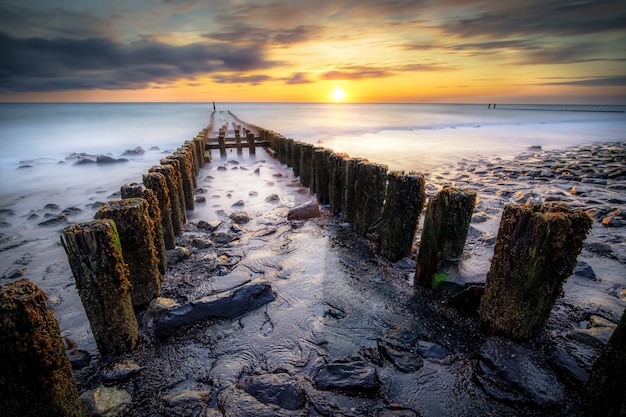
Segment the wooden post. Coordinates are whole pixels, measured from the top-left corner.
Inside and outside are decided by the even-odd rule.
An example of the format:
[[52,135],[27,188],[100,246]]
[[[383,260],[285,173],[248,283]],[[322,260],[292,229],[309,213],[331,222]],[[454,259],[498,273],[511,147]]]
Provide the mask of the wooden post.
[[582,244],[593,222],[585,212],[569,210],[565,204],[548,204],[546,205],[507,205],[504,209],[496,242],[490,270],[487,274],[485,292],[481,300],[479,312],[481,330],[487,335],[500,335],[517,340],[524,340],[537,334],[543,329],[555,302],[561,293],[563,283],[571,274],[576,263],[576,259],[582,248]]
[[355,217],[353,226],[357,234],[362,237],[366,237],[369,230],[372,225],[381,219],[383,205],[385,196],[387,166],[362,161],[357,164],[357,169],[355,185]]
[[176,244],[175,235],[172,220],[172,211],[167,181],[164,175],[158,172],[150,172],[147,174],[143,175],[143,183],[146,188],[154,192],[159,206],[161,218],[161,227],[165,249],[174,249]]
[[[160,173],[165,177],[167,184],[170,202],[172,227],[176,236],[180,236],[186,219],[184,207],[184,195],[180,188],[182,185],[182,181],[178,172],[172,162],[165,160],[161,160],[161,165],[154,166],[149,169],[149,173]],[[181,194],[183,198],[181,199]]]
[[330,180],[330,157],[331,151],[323,148],[318,148],[313,153],[313,158],[312,163],[314,179],[314,187],[317,195],[317,199],[320,204],[329,204],[330,202],[329,188]]
[[[175,156],[182,155],[184,156],[190,183],[191,190],[194,191],[197,186],[197,180],[195,170],[195,166],[193,153],[188,147],[182,146],[177,149],[173,154]],[[193,198],[193,192],[192,195]]]
[[279,134],[276,138],[276,149],[275,149],[278,155],[279,163],[280,161],[283,165],[287,163],[286,144],[286,138]]
[[225,138],[225,134],[223,130],[221,128],[219,131],[218,139],[220,154],[221,157],[226,157]]
[[419,219],[425,200],[425,180],[421,174],[412,172],[407,175],[403,172],[391,171],[387,177],[388,187],[382,216],[381,239],[380,251],[383,256],[394,262],[410,254]]
[[196,152],[198,156],[198,162],[200,169],[203,168],[206,162],[205,159],[204,151],[205,147],[205,141],[204,137],[200,134],[192,141],[196,148]]
[[300,171],[300,177],[301,183],[306,187],[311,187],[312,165],[312,159],[314,147],[313,145],[307,143],[303,143],[301,152]]
[[184,201],[186,210],[193,210],[195,206],[194,199],[194,186],[192,176],[193,176],[189,169],[188,161],[186,156],[180,153],[175,152],[167,159],[173,159],[179,161],[179,167],[182,180],[182,188],[184,197]]
[[466,190],[461,190],[450,187],[444,187],[436,196],[429,201],[425,215],[416,268],[415,282],[427,287],[432,287],[433,278],[440,270],[444,262],[459,262],[462,256],[471,218],[476,202],[476,193]]
[[131,301],[129,274],[128,268],[123,259],[120,241],[115,223],[109,219],[76,224],[64,229],[61,240],[76,282],[76,287],[87,315],[101,356],[124,353],[135,349],[138,339],[138,326]]
[[240,155],[242,154],[242,148],[240,132],[239,128],[238,128],[234,130],[236,144],[237,154]]
[[343,187],[341,199],[342,215],[342,220],[352,224],[354,224],[354,220],[356,215],[355,190],[357,167],[359,163],[367,160],[356,158],[345,158],[342,160],[343,180]]
[[134,306],[144,306],[159,295],[162,280],[162,276],[158,268],[158,260],[154,243],[154,225],[148,214],[148,210],[146,200],[135,198],[131,199],[110,201],[101,206],[95,217],[102,219],[111,219],[116,223],[124,259],[128,265],[132,287],[131,292],[131,299]]
[[295,141],[293,145],[293,168],[294,176],[299,177],[300,175],[301,152],[303,143],[298,141]]
[[[191,156],[193,171],[194,177],[195,179],[200,170],[200,159],[195,144],[191,141],[185,141],[182,148],[188,151]],[[197,186],[197,184],[194,185]]]
[[626,415],[626,315],[624,312],[618,325],[601,354],[594,364],[587,386],[588,406],[589,413],[594,416],[617,417],[622,417]]
[[334,216],[340,214],[342,210],[342,196],[344,188],[344,181],[343,168],[344,164],[343,160],[349,156],[346,154],[337,154],[332,152],[329,157],[330,168],[329,189],[329,201],[331,212]]
[[252,132],[248,132],[250,133],[247,133],[247,137],[249,149],[249,154],[251,155],[255,155],[256,153],[255,137],[253,133]]
[[287,138],[285,142],[286,163],[288,167],[289,167],[293,168],[294,164],[294,153],[293,149],[294,145],[294,140],[291,138]]
[[70,363],[65,353],[58,324],[53,315],[46,307],[46,296],[43,291],[23,277],[17,281],[0,286],[0,408],[4,416],[35,417],[45,416],[54,417],[83,417],[82,406]]
[[[162,215],[156,194],[150,189],[146,189],[141,184],[131,183],[133,184],[121,186],[121,195],[123,199],[136,198],[144,199],[147,203],[148,209],[148,213],[154,225],[155,238],[154,243],[157,254],[157,258],[159,262],[158,266],[162,276],[167,271],[167,262],[166,249],[164,237],[164,231],[162,227]],[[171,218],[170,220],[170,227],[171,225]]]

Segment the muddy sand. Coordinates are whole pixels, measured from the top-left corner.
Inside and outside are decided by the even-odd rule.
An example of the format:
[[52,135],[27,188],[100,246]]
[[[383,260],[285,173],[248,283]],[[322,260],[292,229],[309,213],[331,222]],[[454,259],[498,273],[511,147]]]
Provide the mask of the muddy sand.
[[[412,256],[394,264],[378,256],[375,244],[355,236],[350,226],[329,215],[325,207],[320,218],[301,221],[287,221],[289,209],[313,199],[291,171],[259,148],[256,156],[231,152],[223,159],[218,155],[199,172],[195,211],[189,211],[184,235],[177,239],[177,246],[188,249],[174,253],[163,283],[161,304],[197,306],[210,295],[261,285],[265,288],[252,308],[231,318],[207,318],[179,327],[163,327],[149,310],[140,311],[140,345],[134,353],[115,358],[100,358],[81,309],[74,305],[77,299],[62,249],[53,248],[47,276],[64,275],[64,281],[47,287],[51,307],[61,312],[58,316],[83,397],[112,395],[113,415],[136,416],[527,416],[585,416],[583,388],[591,366],[610,336],[626,305],[626,143],[610,143],[546,152],[535,148],[513,159],[464,160],[425,175],[430,198],[445,184],[474,189],[479,197],[461,264],[445,266],[449,279],[436,292],[412,285],[419,231]],[[482,336],[477,329],[477,295],[487,273],[503,205],[529,202],[562,201],[587,211],[595,220],[574,273],[567,281],[544,333],[524,344]],[[248,217],[230,218],[231,213],[245,211]]]

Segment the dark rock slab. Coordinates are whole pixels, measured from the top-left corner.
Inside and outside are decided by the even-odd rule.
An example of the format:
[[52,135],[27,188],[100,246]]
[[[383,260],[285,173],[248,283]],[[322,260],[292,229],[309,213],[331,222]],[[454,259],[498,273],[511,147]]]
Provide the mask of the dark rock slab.
[[237,210],[235,211],[229,215],[229,217],[233,222],[238,223],[244,224],[249,222],[250,218],[247,212],[243,210]]
[[336,389],[344,392],[348,394],[361,395],[371,395],[376,393],[378,389],[378,380],[375,368],[362,361],[353,361],[349,362],[332,362],[323,367],[315,378],[315,383],[318,389],[329,390]]
[[421,356],[425,359],[432,359],[441,360],[446,358],[449,353],[446,348],[436,343],[424,341],[418,341],[418,351]]
[[302,408],[305,402],[305,398],[301,390],[291,376],[285,373],[256,375],[245,377],[240,385],[242,389],[264,404],[274,404],[288,410],[296,410]]
[[585,262],[581,261],[579,261],[573,271],[573,275],[577,275],[594,281],[597,281],[597,277],[591,266]]
[[405,345],[396,339],[383,337],[378,339],[378,348],[381,355],[391,362],[400,372],[407,373],[415,372],[423,367],[423,360],[419,353],[412,350],[410,346]]
[[38,223],[39,226],[51,226],[66,223],[68,219],[67,220],[67,216],[63,214],[59,214],[59,215],[54,216],[42,222]]
[[165,311],[161,316],[155,329],[155,334],[159,337],[167,337],[182,326],[187,325],[212,317],[233,318],[258,308],[274,300],[276,296],[268,282],[262,279],[257,279],[251,282],[227,291],[210,295],[189,303]]
[[98,155],[95,161],[99,164],[112,164],[117,163],[128,162],[128,159],[124,158],[115,158],[105,155]]
[[130,359],[123,359],[123,360],[107,363],[100,369],[100,376],[104,382],[116,382],[125,381],[134,375],[138,374],[142,369],[140,366]]
[[481,346],[479,356],[479,368],[475,375],[477,382],[487,394],[502,402],[531,404],[541,407],[556,407],[565,400],[564,388],[553,372],[535,359],[531,350],[506,339],[498,338],[491,338]]
[[558,372],[564,375],[568,378],[577,382],[580,384],[586,384],[589,378],[589,372],[576,363],[576,361],[565,351],[561,349],[556,349],[553,353],[549,360],[550,365]]
[[311,201],[291,209],[288,213],[288,220],[304,220],[312,218],[320,217],[320,213],[319,206],[316,201]]
[[202,220],[197,223],[198,228],[208,230],[212,232],[219,228],[219,227],[223,222],[219,220],[215,220],[205,221]]

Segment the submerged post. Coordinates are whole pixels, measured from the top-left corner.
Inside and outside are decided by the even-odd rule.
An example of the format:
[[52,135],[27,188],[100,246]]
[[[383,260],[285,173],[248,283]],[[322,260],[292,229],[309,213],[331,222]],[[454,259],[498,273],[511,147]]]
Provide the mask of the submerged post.
[[167,271],[167,259],[165,242],[164,237],[164,231],[162,227],[162,216],[158,200],[155,193],[152,190],[144,188],[141,184],[133,183],[132,184],[121,186],[121,195],[123,199],[136,198],[144,199],[147,203],[148,209],[148,213],[154,225],[154,243],[159,263],[159,270],[162,275]]
[[425,214],[424,221],[416,267],[415,282],[427,287],[433,287],[433,278],[440,270],[444,262],[457,262],[461,259],[472,215],[476,202],[476,193],[468,190],[461,190],[450,187],[444,187],[434,198],[429,201]]
[[116,224],[124,259],[128,265],[130,279],[132,286],[130,295],[134,306],[143,306],[160,295],[162,276],[158,268],[158,260],[154,242],[154,225],[148,214],[147,204],[145,200],[137,198],[110,201],[101,207],[95,217],[102,219],[112,219]]
[[70,363],[64,351],[64,346],[60,336],[59,326],[53,315],[46,307],[46,296],[43,291],[26,279],[22,279],[0,286],[0,408],[4,416],[35,417],[43,416],[58,417],[83,417],[82,406]]
[[481,300],[479,312],[481,330],[488,335],[500,335],[518,340],[526,339],[535,335],[543,329],[555,302],[560,295],[563,282],[571,275],[584,240],[591,227],[592,222],[587,214],[579,210],[569,210],[565,204],[548,204],[544,205],[507,205],[504,209],[496,242],[490,270],[487,274],[485,292]]
[[90,323],[101,356],[124,353],[135,349],[138,339],[138,326],[131,301],[129,274],[128,268],[123,259],[120,241],[115,223],[111,220],[106,219],[77,224],[64,229],[61,240],[76,282],[76,287]]
[[380,253],[384,256],[394,262],[406,256],[411,252],[413,241],[421,212],[423,208],[425,197],[425,179],[420,173],[410,173],[406,175],[402,172],[392,171],[387,175],[388,185],[382,217]]
[[355,216],[353,225],[356,232],[359,236],[364,237],[370,232],[370,228],[381,219],[382,210],[385,196],[387,166],[361,161],[357,165],[356,169],[355,184]]

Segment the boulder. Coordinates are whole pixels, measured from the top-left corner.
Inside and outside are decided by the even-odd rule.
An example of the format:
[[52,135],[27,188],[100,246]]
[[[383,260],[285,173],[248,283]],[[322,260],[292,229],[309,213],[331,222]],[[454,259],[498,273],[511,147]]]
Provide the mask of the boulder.
[[59,215],[54,216],[42,222],[38,223],[39,226],[51,226],[60,224],[65,223],[68,221],[67,216],[63,214],[59,214]]
[[166,251],[166,255],[168,260],[168,264],[175,264],[191,256],[191,252],[188,248],[182,247],[177,247]]
[[98,155],[95,161],[99,164],[108,164],[126,162],[129,160],[125,158],[115,158],[105,155]]
[[243,210],[237,210],[235,211],[229,215],[229,219],[236,223],[244,224],[249,222],[250,218],[247,212]]
[[288,220],[304,220],[312,218],[320,217],[320,213],[319,206],[316,201],[311,201],[291,209],[288,213]]
[[107,387],[102,385],[94,389],[87,391],[80,395],[83,405],[84,415],[87,417],[115,417],[121,415],[128,404],[132,403],[132,397],[126,390],[116,387]]
[[145,152],[145,150],[139,146],[133,149],[125,150],[126,151],[122,154],[125,156],[143,155]]

